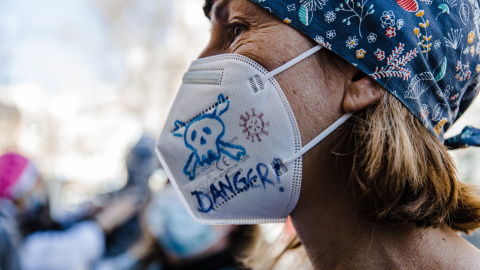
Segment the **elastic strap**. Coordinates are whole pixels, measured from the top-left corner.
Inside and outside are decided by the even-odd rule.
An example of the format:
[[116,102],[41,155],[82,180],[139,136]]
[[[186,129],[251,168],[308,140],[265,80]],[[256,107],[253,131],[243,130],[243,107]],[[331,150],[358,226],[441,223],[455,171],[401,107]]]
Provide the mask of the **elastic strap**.
[[307,152],[331,133],[352,116],[352,113],[349,113],[345,114],[335,122],[316,137],[303,147],[291,157],[284,161],[285,164],[289,163],[295,160]]
[[265,81],[280,73],[310,56],[321,49],[324,46],[318,45],[308,50],[281,66],[268,73],[261,77],[263,82],[264,81]]

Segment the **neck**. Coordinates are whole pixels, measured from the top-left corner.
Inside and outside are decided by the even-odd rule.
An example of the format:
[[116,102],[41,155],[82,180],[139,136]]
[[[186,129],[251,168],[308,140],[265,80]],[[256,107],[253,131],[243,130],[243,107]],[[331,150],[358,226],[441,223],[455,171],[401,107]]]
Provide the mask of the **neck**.
[[[314,159],[308,157],[313,156],[317,157],[315,149],[305,155],[301,196],[296,208],[291,215],[292,221],[309,258],[315,269],[384,269],[389,268],[398,269],[473,269],[480,266],[480,253],[446,225],[436,228],[420,228],[408,223],[389,225],[382,225],[373,223],[361,218],[358,199],[355,195],[347,180],[340,177],[348,171],[347,167],[339,168],[338,164],[344,164],[341,158],[329,157],[322,162],[313,164],[308,164]],[[466,254],[471,254],[475,261],[459,261],[458,258],[465,258]],[[465,262],[465,268],[458,266]],[[310,172],[308,168],[316,168]]]

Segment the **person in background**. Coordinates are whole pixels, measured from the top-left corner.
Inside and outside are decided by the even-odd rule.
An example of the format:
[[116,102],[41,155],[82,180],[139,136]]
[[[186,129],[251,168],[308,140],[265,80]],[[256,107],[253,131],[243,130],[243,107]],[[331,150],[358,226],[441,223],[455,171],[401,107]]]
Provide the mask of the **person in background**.
[[18,255],[22,269],[26,270],[47,269],[51,270],[76,269],[89,269],[94,261],[98,260],[102,256],[105,249],[105,235],[123,223],[137,210],[135,197],[124,196],[111,202],[91,218],[75,223],[69,227],[58,230],[39,228],[28,228],[28,234],[22,235],[18,219],[25,216],[27,212],[36,211],[37,207],[36,192],[42,184],[36,166],[28,159],[22,155],[15,153],[6,153],[0,157],[0,191],[1,201],[0,210],[6,218],[7,229],[14,246],[18,251]]
[[[321,0],[267,0],[207,0],[204,10],[212,25],[210,41],[185,75],[157,145],[161,163],[192,217],[198,221],[211,224],[249,224],[265,222],[284,222],[289,215],[314,269],[480,269],[480,252],[457,233],[467,232],[480,228],[480,200],[476,187],[460,182],[449,149],[480,145],[480,130],[469,126],[452,139],[444,139],[444,133],[465,111],[477,96],[480,88],[480,5],[478,0],[447,1]],[[257,269],[271,269],[271,265],[259,265]],[[264,256],[266,250],[252,255]]]
[[19,227],[18,220],[20,216],[25,216],[31,213],[37,206],[39,202],[36,194],[36,190],[40,189],[41,185],[37,168],[31,161],[22,155],[13,152],[3,154],[0,158],[0,213],[4,216],[6,227],[14,244],[17,245],[20,243],[22,236]]
[[199,269],[218,270],[227,270],[248,269],[239,261],[245,254],[257,232],[255,226],[243,226],[229,225],[225,226],[215,225],[202,225],[191,220],[174,191],[172,185],[168,184],[165,188],[153,195],[143,214],[144,233],[140,241],[133,246],[129,251],[114,258],[97,263],[95,270],[141,270],[146,269],[177,270],[195,270]]
[[[130,194],[136,197],[138,201],[139,209],[144,208],[150,195],[149,179],[153,172],[160,167],[159,161],[155,156],[155,141],[149,134],[143,134],[129,151],[126,158],[125,163],[127,171],[127,181],[124,187],[121,189],[105,195],[109,198],[105,200],[110,200],[125,193]],[[141,219],[141,213],[138,211],[129,218],[126,222],[109,233],[106,239],[106,248],[104,257],[114,257],[127,251],[133,244],[139,240],[142,234]]]
[[156,141],[150,136],[144,133],[140,138],[134,146],[129,152],[126,158],[127,176],[127,182],[124,188],[135,187],[141,190],[142,192],[149,193],[148,181],[153,172],[161,166],[158,160],[155,155],[155,147]]
[[17,250],[11,239],[9,232],[7,230],[7,221],[0,213],[0,270],[20,270],[20,262],[18,256]]

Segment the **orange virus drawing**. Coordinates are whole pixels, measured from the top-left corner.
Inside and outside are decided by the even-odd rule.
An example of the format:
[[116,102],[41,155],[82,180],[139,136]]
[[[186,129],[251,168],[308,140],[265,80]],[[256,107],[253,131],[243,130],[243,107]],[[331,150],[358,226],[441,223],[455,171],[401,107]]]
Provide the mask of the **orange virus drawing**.
[[260,135],[268,135],[268,131],[265,131],[265,127],[269,126],[269,122],[265,122],[263,119],[264,114],[262,113],[261,112],[258,116],[255,112],[254,108],[251,109],[251,115],[249,112],[245,112],[245,115],[241,115],[240,118],[243,122],[241,122],[239,126],[244,127],[243,133],[247,134],[246,140],[251,140],[251,142],[255,142],[255,139],[259,141],[261,141]]

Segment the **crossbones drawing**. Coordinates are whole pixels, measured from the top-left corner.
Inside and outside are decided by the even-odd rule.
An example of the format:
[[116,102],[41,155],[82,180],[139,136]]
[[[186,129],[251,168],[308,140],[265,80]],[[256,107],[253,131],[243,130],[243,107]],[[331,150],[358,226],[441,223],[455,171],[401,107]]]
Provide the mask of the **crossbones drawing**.
[[[173,135],[179,137],[183,137],[184,141],[186,147],[192,150],[187,162],[183,170],[184,174],[188,176],[190,180],[194,180],[197,165],[200,166],[209,165],[213,162],[220,160],[223,154],[238,162],[241,157],[247,155],[244,147],[223,141],[222,138],[225,133],[225,125],[219,117],[229,109],[229,102],[222,93],[218,97],[218,101],[215,105],[212,113],[205,113],[195,118],[187,124],[187,123],[177,120],[175,123],[175,127]],[[186,127],[183,133],[178,132],[181,127]]]

